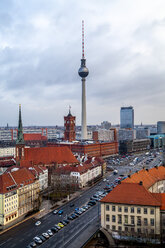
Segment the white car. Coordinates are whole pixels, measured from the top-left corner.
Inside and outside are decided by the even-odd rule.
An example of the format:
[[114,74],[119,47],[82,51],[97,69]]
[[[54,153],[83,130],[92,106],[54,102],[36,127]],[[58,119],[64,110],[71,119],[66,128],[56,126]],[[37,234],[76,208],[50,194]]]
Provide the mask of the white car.
[[53,233],[50,229],[46,232],[50,235],[48,236],[53,236]]
[[46,233],[42,233],[42,236],[47,239],[49,238],[49,234],[45,232]]
[[41,244],[42,242],[42,240],[38,237],[37,236],[32,239],[38,244]]
[[37,226],[39,226],[41,223],[41,221],[38,221],[34,224]]

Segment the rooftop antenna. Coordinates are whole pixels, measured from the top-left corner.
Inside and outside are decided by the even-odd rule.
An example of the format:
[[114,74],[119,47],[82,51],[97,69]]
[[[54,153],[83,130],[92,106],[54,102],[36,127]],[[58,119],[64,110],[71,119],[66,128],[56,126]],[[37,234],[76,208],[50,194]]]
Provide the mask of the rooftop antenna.
[[85,58],[84,53],[84,20],[82,20],[82,59],[84,59]]

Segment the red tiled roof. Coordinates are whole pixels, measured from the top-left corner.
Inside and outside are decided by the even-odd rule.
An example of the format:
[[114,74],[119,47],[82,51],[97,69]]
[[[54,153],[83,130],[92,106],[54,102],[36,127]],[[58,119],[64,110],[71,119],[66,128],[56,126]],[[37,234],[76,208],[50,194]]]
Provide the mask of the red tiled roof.
[[36,176],[36,175],[43,174],[46,169],[47,171],[47,168],[43,166],[35,166],[27,168],[30,170],[32,174]]
[[25,133],[24,135],[24,139],[25,141],[34,140],[32,141],[37,140],[38,141],[43,140],[47,140],[47,137],[46,136],[42,136],[42,134],[38,133]]
[[[4,174],[0,175],[0,193],[7,193],[16,189],[20,187],[20,183],[21,184],[25,185],[34,183],[35,179],[35,176],[26,168],[20,168],[19,170],[11,172],[5,172]],[[15,187],[11,188],[8,187],[13,186],[15,185]]]
[[139,183],[141,181],[143,182],[143,186],[144,186],[148,189],[154,184],[158,181],[163,180],[165,180],[165,167],[163,166],[158,166],[160,167],[149,169],[148,171],[145,169],[142,170],[138,172],[131,175],[129,179],[129,177],[122,181],[125,183]]
[[70,149],[67,147],[38,147],[36,148],[25,148],[25,156],[24,154],[25,159],[23,160],[21,160],[21,166],[25,166],[27,164],[31,165],[45,164],[51,164],[55,163],[62,164],[68,164],[79,163],[78,161],[72,153]]
[[161,206],[161,202],[153,196],[153,194],[148,191],[143,185],[140,185],[136,183],[121,183],[112,190],[112,192],[111,192],[101,200],[101,202],[110,203],[116,203],[123,204],[136,205],[155,206]]

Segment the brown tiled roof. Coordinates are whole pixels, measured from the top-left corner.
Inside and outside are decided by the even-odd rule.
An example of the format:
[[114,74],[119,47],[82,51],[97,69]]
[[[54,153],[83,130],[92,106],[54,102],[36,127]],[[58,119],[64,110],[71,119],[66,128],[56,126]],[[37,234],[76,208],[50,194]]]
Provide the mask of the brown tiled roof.
[[165,193],[160,193],[161,197],[161,202],[162,202],[161,206],[161,210],[165,210]]
[[160,167],[149,169],[148,171],[145,169],[142,170],[138,172],[131,175],[129,179],[129,177],[122,181],[125,183],[140,183],[138,182],[142,181],[144,186],[148,189],[154,184],[158,181],[163,180],[165,180],[165,167],[163,166],[158,166]]
[[112,192],[111,192],[101,200],[101,202],[110,203],[115,203],[132,205],[136,205],[153,206],[161,206],[161,202],[160,202],[142,185],[140,185],[136,183],[121,183],[112,190]]
[[34,140],[38,141],[47,140],[47,137],[42,135],[43,134],[37,133],[25,133],[24,136],[24,140],[26,141],[33,140],[34,142]]
[[68,147],[39,147],[35,148],[25,148],[25,156],[24,154],[25,159],[20,162],[21,166],[25,166],[25,164],[33,165],[44,164],[51,164],[55,163],[62,164],[68,164],[79,163],[71,151]]
[[26,168],[20,168],[20,169],[16,171],[10,172],[9,171],[4,173],[5,174],[0,175],[0,193],[7,193],[14,190],[18,188],[22,185],[26,185],[34,183],[35,180],[35,176]]

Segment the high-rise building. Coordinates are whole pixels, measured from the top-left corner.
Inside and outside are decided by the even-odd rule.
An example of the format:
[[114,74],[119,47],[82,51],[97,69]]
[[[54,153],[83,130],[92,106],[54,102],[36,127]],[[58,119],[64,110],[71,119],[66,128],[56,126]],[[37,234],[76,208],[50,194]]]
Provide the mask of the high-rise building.
[[132,106],[128,106],[130,107],[121,107],[120,114],[120,128],[134,128],[134,110]]
[[86,97],[85,82],[86,80],[84,79],[88,76],[89,72],[88,68],[86,66],[86,60],[84,54],[84,21],[82,21],[82,53],[81,66],[78,72],[79,76],[83,79],[81,79],[82,83],[82,111],[81,128],[81,138],[82,140],[87,139],[87,132],[86,115]]
[[158,121],[157,124],[157,134],[165,134],[165,121]]

